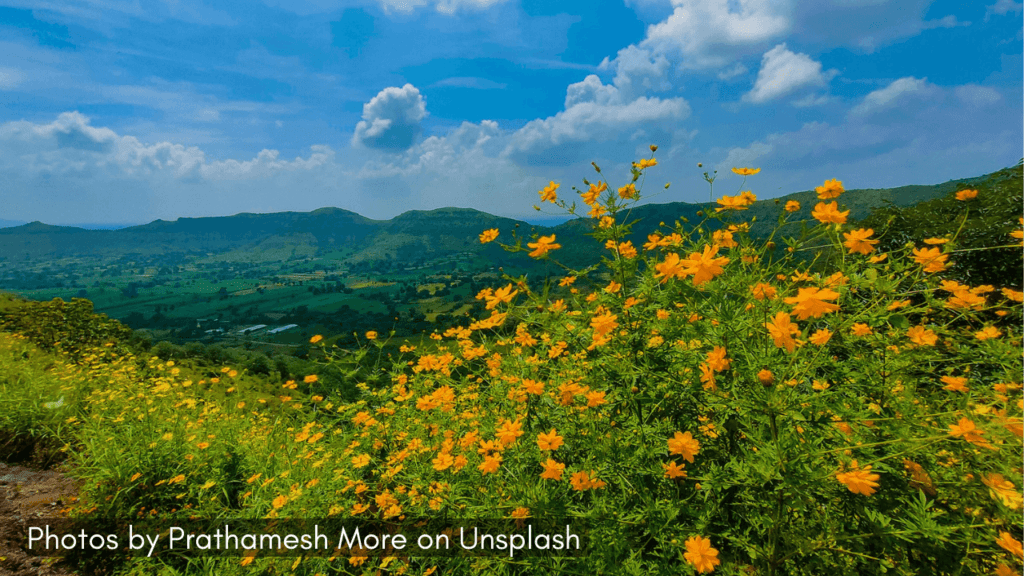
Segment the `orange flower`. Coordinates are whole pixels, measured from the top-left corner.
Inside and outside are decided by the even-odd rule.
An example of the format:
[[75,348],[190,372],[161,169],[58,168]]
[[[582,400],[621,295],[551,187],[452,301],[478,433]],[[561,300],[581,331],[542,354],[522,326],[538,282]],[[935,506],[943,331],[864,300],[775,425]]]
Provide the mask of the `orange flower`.
[[597,312],[601,312],[591,320],[590,324],[596,335],[604,336],[608,334],[618,326],[617,319],[617,315],[612,314],[609,312],[599,308]]
[[433,468],[438,471],[442,471],[450,467],[454,462],[454,457],[450,453],[444,452],[439,454],[436,458],[432,460],[433,464]]
[[809,341],[815,345],[822,346],[828,342],[832,336],[832,332],[826,329],[819,329],[813,334],[809,337]]
[[601,181],[598,185],[591,184],[588,191],[582,194],[582,198],[585,203],[592,206],[596,201],[601,193],[607,190],[607,184]]
[[784,208],[786,212],[795,212],[800,210],[801,206],[799,202],[791,200],[785,204]]
[[948,266],[945,261],[948,259],[948,254],[943,254],[939,248],[927,248],[923,249],[915,248],[913,252],[915,262],[924,267],[924,272],[929,273],[939,272],[945,270]]
[[727,352],[725,348],[720,346],[715,346],[713,350],[707,354],[706,362],[712,370],[718,372],[728,369],[731,362],[726,356]]
[[668,440],[668,446],[671,454],[676,455],[682,455],[684,459],[691,463],[694,463],[694,456],[699,452],[700,444],[696,439],[694,439],[689,431],[684,432],[677,431],[674,436]]
[[961,190],[956,193],[956,199],[960,201],[964,201],[971,200],[977,197],[978,191],[974,189],[964,189],[966,190]]
[[838,210],[837,202],[834,201],[828,204],[821,202],[817,204],[811,214],[812,217],[823,223],[830,223],[841,224],[846,223],[846,219],[850,212],[849,210],[842,212]]
[[775,298],[777,291],[774,287],[766,283],[758,283],[750,288],[753,297],[757,300],[771,299]]
[[703,253],[692,252],[682,263],[685,275],[693,275],[693,282],[695,286],[699,286],[703,284],[724,272],[723,266],[728,264],[730,260],[726,257],[715,258],[720,246],[714,245],[704,247]]
[[378,337],[378,333],[375,331],[367,331],[365,334],[365,338],[368,340],[374,340]]
[[998,545],[1017,557],[1024,559],[1024,545],[1013,537],[1010,533],[1004,531],[1000,531],[999,536],[996,541]]
[[734,167],[730,170],[736,174],[744,176],[753,175],[759,173],[761,169],[759,168],[750,168],[746,167],[740,168]]
[[861,494],[867,496],[874,494],[876,489],[879,485],[876,481],[881,477],[877,474],[870,473],[871,466],[860,467],[857,460],[852,460],[848,471],[835,474],[837,480],[847,486],[850,491],[856,494]]
[[606,483],[597,479],[594,471],[587,472],[585,471],[580,471],[572,475],[570,482],[574,490],[581,491],[600,488],[606,486]]
[[949,425],[950,435],[954,437],[962,437],[965,441],[978,446],[994,450],[998,450],[998,448],[994,447],[983,437],[984,431],[978,430],[973,422],[966,418],[961,418],[956,425]]
[[966,386],[968,379],[963,377],[954,377],[946,375],[941,377],[941,382],[945,384],[944,389],[949,391],[964,392],[968,392],[968,388]]
[[1016,491],[1013,483],[1005,479],[1001,474],[991,473],[982,477],[982,481],[990,490],[990,494],[993,499],[1001,501],[1004,505],[1012,509],[1017,509],[1021,507],[1024,502],[1020,493]]
[[722,563],[717,557],[719,551],[711,547],[711,540],[699,536],[694,536],[687,539],[685,543],[687,551],[683,556],[700,574],[713,572],[715,567]]
[[560,249],[562,245],[555,243],[556,236],[553,233],[552,235],[539,237],[537,242],[533,243],[528,243],[527,246],[534,249],[529,255],[530,257],[537,258],[542,257],[552,250]]
[[556,430],[552,429],[549,433],[542,433],[538,435],[537,442],[540,450],[544,451],[549,450],[556,450],[563,445],[563,438],[557,434]]
[[315,335],[310,339],[310,343],[314,344],[324,339],[322,335]]
[[553,203],[557,202],[557,195],[556,190],[559,188],[560,184],[556,184],[555,182],[551,181],[547,187],[542,190],[538,192],[540,196],[542,201],[545,201]]
[[800,330],[799,326],[791,321],[790,315],[784,312],[778,312],[772,321],[764,324],[773,339],[775,345],[780,348],[784,348],[791,354],[797,346],[797,341],[792,337],[800,334]]
[[784,303],[794,305],[793,312],[799,320],[805,320],[810,317],[819,318],[824,314],[834,312],[840,309],[838,305],[826,302],[826,300],[836,300],[840,294],[830,289],[821,289],[813,287],[799,289],[797,296],[784,299]]
[[866,324],[862,323],[855,323],[851,328],[851,333],[855,336],[865,336],[869,335],[873,333],[871,327]]
[[746,210],[750,202],[742,196],[724,196],[716,202],[721,206],[715,209],[717,213],[725,210]]
[[655,265],[656,273],[653,277],[660,278],[660,283],[665,283],[669,278],[684,277],[685,273],[684,269],[678,254],[674,253],[670,253],[666,257],[664,262]]
[[758,381],[762,384],[766,386],[770,386],[774,381],[774,375],[770,370],[766,369],[761,369],[757,374]]
[[488,243],[496,239],[499,234],[499,230],[496,228],[483,231],[479,236],[479,239],[482,244]]
[[992,339],[1000,337],[1002,335],[1001,331],[997,328],[993,326],[989,326],[975,333],[974,335],[977,340],[983,341],[988,339]]
[[874,245],[878,243],[878,240],[871,240],[867,239],[874,233],[873,229],[859,229],[848,233],[843,233],[846,240],[844,244],[848,249],[850,254],[858,253],[861,254],[870,254],[874,249]]
[[835,179],[824,181],[823,185],[815,188],[819,199],[823,200],[836,198],[845,191],[841,181]]
[[927,329],[923,326],[914,326],[907,330],[907,335],[913,343],[922,346],[934,346],[937,341],[937,336],[935,332]]
[[283,495],[279,495],[272,501],[272,505],[274,509],[279,509],[283,507],[288,501],[287,497]]
[[631,183],[618,189],[618,195],[623,199],[632,199],[636,194],[635,184]]
[[560,463],[550,458],[543,464],[544,470],[540,476],[543,479],[560,480],[561,478],[566,464]]
[[500,428],[496,432],[499,441],[503,446],[507,446],[513,444],[517,438],[523,435],[521,420],[512,421],[506,419]]
[[682,478],[686,478],[687,474],[684,466],[679,465],[673,461],[667,464],[662,463],[661,465],[664,470],[664,476],[671,479]]
[[502,457],[500,453],[493,453],[485,457],[483,462],[478,466],[478,470],[485,474],[495,473],[500,467],[502,461]]

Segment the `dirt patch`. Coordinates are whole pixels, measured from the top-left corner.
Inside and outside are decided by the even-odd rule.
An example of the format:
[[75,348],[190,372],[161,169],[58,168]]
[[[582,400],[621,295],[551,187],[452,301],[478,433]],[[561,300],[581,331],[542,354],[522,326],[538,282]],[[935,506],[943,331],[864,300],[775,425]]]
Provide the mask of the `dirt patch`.
[[32,518],[63,518],[63,512],[77,497],[79,489],[78,483],[58,470],[37,470],[0,463],[0,576],[63,576],[75,574],[60,564],[59,559],[33,556],[26,553],[24,537],[26,520]]

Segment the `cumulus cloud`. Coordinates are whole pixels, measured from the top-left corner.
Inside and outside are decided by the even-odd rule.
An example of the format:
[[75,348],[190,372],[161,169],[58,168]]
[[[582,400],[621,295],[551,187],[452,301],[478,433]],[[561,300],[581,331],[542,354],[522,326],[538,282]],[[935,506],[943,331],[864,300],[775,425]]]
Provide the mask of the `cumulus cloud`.
[[821,63],[815,61],[805,54],[795,53],[787,49],[785,43],[778,45],[763,55],[761,67],[752,90],[744,96],[744,100],[755,103],[761,103],[776,99],[808,86],[825,86],[836,72],[823,72]]
[[1024,3],[1019,3],[1012,0],[997,0],[995,3],[986,7],[986,21],[993,15],[1004,15],[1010,13],[1019,13],[1024,11]]
[[920,79],[912,77],[904,77],[894,81],[886,87],[871,92],[865,96],[863,100],[850,111],[851,116],[865,116],[891,108],[911,98],[927,98],[937,93],[937,87],[927,82],[927,79]]
[[398,151],[408,149],[415,141],[422,131],[421,123],[427,114],[425,101],[418,89],[411,84],[405,84],[402,88],[388,87],[381,91],[363,107],[362,119],[357,125],[352,140],[352,145],[360,145],[381,150]]
[[646,37],[641,46],[679,54],[681,58],[680,66],[685,69],[702,69],[726,66],[745,50],[784,35],[790,30],[789,2],[778,2],[774,0],[712,0],[702,1],[672,0],[673,12],[667,19],[648,28]]
[[648,129],[662,132],[675,130],[673,123],[686,119],[691,111],[689,104],[681,97],[663,98],[647,95],[652,92],[663,92],[673,88],[667,77],[669,63],[667,58],[635,45],[619,51],[614,60],[605,59],[598,68],[603,71],[615,70],[611,84],[606,84],[596,75],[589,75],[582,81],[567,86],[564,110],[551,117],[532,120],[512,135],[502,155],[520,157],[541,152],[568,143],[598,143],[623,140],[625,134],[648,136]]

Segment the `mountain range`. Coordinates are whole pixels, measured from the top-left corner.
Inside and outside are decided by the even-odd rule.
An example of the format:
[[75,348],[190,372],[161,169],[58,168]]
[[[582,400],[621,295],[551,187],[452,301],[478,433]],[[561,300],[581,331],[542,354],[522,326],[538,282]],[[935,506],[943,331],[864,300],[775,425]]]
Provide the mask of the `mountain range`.
[[[308,212],[286,212],[263,214],[242,213],[223,217],[179,218],[173,221],[157,220],[147,224],[111,230],[46,225],[39,221],[0,229],[0,260],[11,262],[68,257],[112,257],[168,253],[236,256],[243,260],[273,247],[302,247],[306,253],[341,252],[348,262],[393,258],[400,261],[415,256],[471,253],[496,255],[501,250],[492,245],[481,245],[477,237],[485,229],[498,228],[502,234],[498,241],[510,243],[510,232],[517,229],[523,238],[532,232],[544,235],[554,234],[564,246],[590,231],[589,219],[574,219],[555,226],[535,226],[523,221],[497,216],[472,209],[449,207],[426,211],[408,211],[388,220],[373,220],[344,209],[328,207]],[[984,181],[988,175],[931,185],[917,185],[886,189],[860,189],[847,191],[840,199],[855,220],[867,216],[872,209],[883,205],[908,206],[949,194],[961,186]],[[670,225],[678,219],[699,220],[698,213],[715,204],[676,202],[635,206],[628,218],[636,221],[633,239],[641,242],[663,222]],[[794,199],[802,204],[796,219],[809,218],[811,209],[817,201],[815,191],[802,191],[775,199],[755,202],[741,217],[746,221],[753,221],[752,234],[764,235],[774,226],[786,202]],[[568,264],[581,264],[592,257],[587,250],[561,252]]]

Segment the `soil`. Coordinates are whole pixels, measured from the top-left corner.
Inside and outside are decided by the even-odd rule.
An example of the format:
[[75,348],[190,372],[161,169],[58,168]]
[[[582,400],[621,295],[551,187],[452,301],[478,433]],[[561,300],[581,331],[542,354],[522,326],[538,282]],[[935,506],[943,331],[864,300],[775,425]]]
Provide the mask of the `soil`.
[[75,574],[60,563],[58,558],[35,556],[26,552],[25,521],[31,518],[61,518],[70,504],[76,500],[79,489],[78,483],[58,470],[39,470],[0,463],[0,576],[62,576]]

